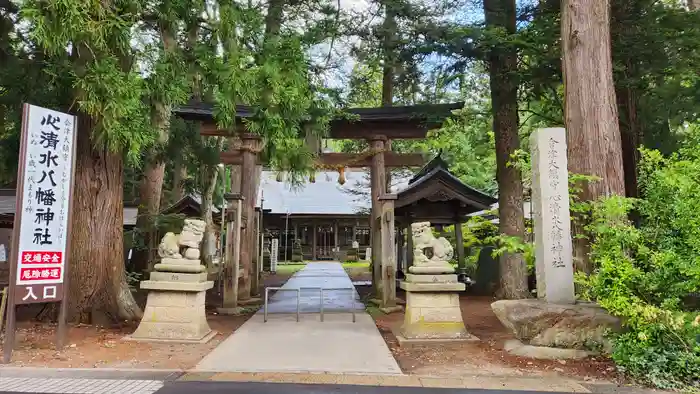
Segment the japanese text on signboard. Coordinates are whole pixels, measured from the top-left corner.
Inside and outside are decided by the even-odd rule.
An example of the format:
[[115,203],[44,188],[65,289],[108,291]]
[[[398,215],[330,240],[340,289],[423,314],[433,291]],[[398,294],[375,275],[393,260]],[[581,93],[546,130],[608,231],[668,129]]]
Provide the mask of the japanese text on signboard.
[[[66,255],[68,219],[70,188],[72,184],[72,149],[75,117],[36,106],[28,106],[28,113],[25,118],[26,150],[24,157],[23,192],[21,204],[21,221],[20,225],[16,282],[18,286],[59,284],[63,282]],[[42,286],[44,294],[52,294],[51,286]]]

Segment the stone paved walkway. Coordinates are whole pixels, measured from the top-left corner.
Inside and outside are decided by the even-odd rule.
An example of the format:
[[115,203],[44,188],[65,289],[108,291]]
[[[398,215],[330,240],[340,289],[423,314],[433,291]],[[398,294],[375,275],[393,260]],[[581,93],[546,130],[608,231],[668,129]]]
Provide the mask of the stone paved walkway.
[[82,394],[105,393],[121,394],[125,393],[136,394],[150,394],[154,393],[163,387],[163,382],[151,380],[98,379],[57,379],[35,378],[10,378],[0,377],[0,389],[4,392],[39,393],[72,394]]
[[[364,311],[364,305],[359,300],[359,296],[355,289],[351,280],[341,264],[336,262],[315,262],[307,264],[302,270],[297,272],[283,285],[283,289],[300,289],[299,300],[301,313],[320,313],[320,288],[337,290],[324,290],[324,311],[350,312],[353,308],[357,311]],[[296,313],[297,294],[292,291],[278,291],[270,296],[268,309],[269,313]]]
[[[300,321],[296,322],[296,293],[281,291],[271,296],[269,304],[269,321],[264,323],[262,309],[202,360],[194,369],[201,371],[255,372],[316,372],[362,374],[402,374],[400,369],[372,319],[364,310],[350,279],[340,263],[331,262],[327,263],[311,263],[292,277],[282,288],[289,289],[301,288],[300,306],[302,313]],[[328,288],[341,288],[345,290],[327,290],[324,295],[324,310],[331,313],[325,314],[325,321],[321,322],[319,314],[320,304],[319,287]],[[356,322],[352,322],[351,309],[356,310]]]

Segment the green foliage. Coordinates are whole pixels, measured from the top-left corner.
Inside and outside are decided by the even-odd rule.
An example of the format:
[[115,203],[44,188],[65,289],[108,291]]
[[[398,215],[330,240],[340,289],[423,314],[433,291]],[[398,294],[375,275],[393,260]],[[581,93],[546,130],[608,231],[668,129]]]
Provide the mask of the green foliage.
[[[136,159],[141,149],[153,140],[153,135],[147,132],[148,109],[142,100],[145,87],[143,80],[133,64],[134,52],[131,46],[132,32],[139,20],[139,3],[126,0],[109,3],[63,0],[51,2],[27,1],[22,4],[22,16],[31,24],[30,37],[53,59],[45,64],[45,72],[54,77],[54,83],[67,82],[74,90],[79,110],[94,119],[96,125],[92,129],[92,141],[96,148],[105,148],[118,152],[126,152]],[[68,80],[61,80],[58,75]]]
[[[595,203],[589,229],[593,240],[591,257],[596,267],[595,272],[588,278],[579,275],[577,279],[584,298],[595,300],[612,314],[622,319],[626,331],[613,336],[614,343],[613,358],[622,370],[642,382],[663,388],[700,387],[700,317],[697,300],[700,289],[700,238],[698,234],[700,223],[700,202],[697,197],[700,186],[700,159],[694,144],[669,157],[663,157],[658,151],[643,151],[641,178],[644,200],[635,200],[613,197]],[[631,226],[627,214],[634,209],[641,218],[639,227]]]

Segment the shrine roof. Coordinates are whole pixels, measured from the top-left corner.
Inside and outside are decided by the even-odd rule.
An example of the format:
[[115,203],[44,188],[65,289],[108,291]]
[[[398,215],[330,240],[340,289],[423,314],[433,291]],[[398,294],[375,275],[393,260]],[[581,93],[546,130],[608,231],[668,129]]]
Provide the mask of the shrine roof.
[[[175,214],[182,213],[188,209],[191,209],[197,212],[201,215],[201,208],[202,200],[200,194],[191,193],[184,196],[179,200],[161,210],[161,214]],[[220,211],[216,206],[212,207],[213,213],[217,213]]]
[[442,158],[440,153],[428,163],[411,178],[407,187],[397,193],[397,199],[395,203],[395,209],[402,211],[410,211],[413,204],[423,200],[433,204],[445,203],[450,204],[458,203],[463,214],[489,209],[498,199],[467,185],[449,171],[447,163]]
[[[372,135],[385,135],[389,138],[424,138],[428,130],[432,128],[440,127],[443,121],[455,110],[462,109],[464,102],[445,104],[429,104],[410,106],[398,106],[375,108],[349,108],[341,111],[349,116],[340,115],[331,122],[329,137],[334,138],[363,138]],[[214,117],[215,109],[213,105],[205,103],[189,103],[174,110],[173,113],[183,119],[203,122],[214,126]],[[240,120],[250,119],[254,114],[253,107],[245,105],[236,105],[236,118]],[[210,128],[202,128],[202,135],[223,135],[222,131],[214,131]]]
[[285,182],[278,182],[276,171],[263,171],[261,177],[261,185],[257,200],[256,207],[260,207],[262,198],[263,209],[272,214],[313,215],[356,215],[368,212],[371,207],[371,202],[367,195],[369,191],[369,181],[364,171],[347,171],[345,175],[346,181],[343,186],[338,183],[338,171],[324,171],[318,172],[314,183],[307,182],[296,188]]

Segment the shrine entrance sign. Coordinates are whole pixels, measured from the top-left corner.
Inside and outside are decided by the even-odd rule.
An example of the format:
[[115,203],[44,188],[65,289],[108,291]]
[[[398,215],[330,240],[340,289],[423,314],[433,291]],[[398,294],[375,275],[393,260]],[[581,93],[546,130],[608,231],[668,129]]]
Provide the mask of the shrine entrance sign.
[[18,186],[10,263],[10,285],[9,289],[6,338],[4,344],[3,363],[10,362],[14,342],[16,323],[15,309],[17,305],[36,303],[61,302],[57,346],[62,347],[65,336],[66,302],[68,267],[71,207],[75,162],[75,145],[77,134],[77,118],[71,115],[32,105],[24,104],[17,182]]

